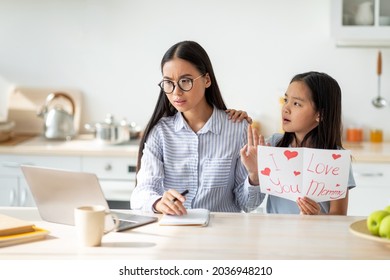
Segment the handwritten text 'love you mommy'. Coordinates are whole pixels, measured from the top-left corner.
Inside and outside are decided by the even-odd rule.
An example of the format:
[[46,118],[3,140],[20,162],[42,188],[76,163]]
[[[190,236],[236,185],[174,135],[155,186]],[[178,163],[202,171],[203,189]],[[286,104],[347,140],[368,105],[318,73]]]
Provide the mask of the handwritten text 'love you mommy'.
[[302,148],[291,148],[269,147],[259,146],[258,153],[258,160],[260,183],[261,188],[263,192],[282,197],[295,201],[298,197],[307,196],[318,202],[323,201],[339,199],[345,197],[350,166],[350,151],[342,150],[329,150]]

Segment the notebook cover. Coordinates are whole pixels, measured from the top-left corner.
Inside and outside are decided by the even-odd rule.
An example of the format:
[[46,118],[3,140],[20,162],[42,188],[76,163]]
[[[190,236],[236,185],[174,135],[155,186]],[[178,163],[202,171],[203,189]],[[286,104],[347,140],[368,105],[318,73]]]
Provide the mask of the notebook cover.
[[16,234],[11,235],[3,236],[0,237],[0,247],[3,247],[18,244],[35,241],[45,239],[46,237],[49,233],[50,232],[46,230],[41,228],[33,227],[33,231],[31,232]]
[[0,214],[0,237],[9,235],[34,231],[34,224],[28,221],[26,221],[19,219],[6,215]]

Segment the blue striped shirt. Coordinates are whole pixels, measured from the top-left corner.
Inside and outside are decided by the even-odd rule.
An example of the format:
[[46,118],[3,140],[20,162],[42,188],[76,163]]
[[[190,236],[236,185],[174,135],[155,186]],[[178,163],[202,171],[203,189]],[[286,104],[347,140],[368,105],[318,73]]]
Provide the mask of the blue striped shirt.
[[146,142],[141,161],[141,167],[137,175],[137,185],[132,194],[131,201],[131,208],[146,211],[152,211],[152,206],[157,199],[161,198],[164,192],[170,189],[175,189],[180,193],[186,189],[190,190],[183,205],[188,209],[193,208],[203,208],[218,212],[248,212],[257,208],[260,204],[260,188],[249,184],[247,177],[247,171],[241,162],[240,150],[247,142],[247,122],[235,123],[228,119],[228,115],[224,111],[214,108],[212,115],[203,128],[196,133],[191,129],[179,111],[175,116],[162,118],[151,131]]

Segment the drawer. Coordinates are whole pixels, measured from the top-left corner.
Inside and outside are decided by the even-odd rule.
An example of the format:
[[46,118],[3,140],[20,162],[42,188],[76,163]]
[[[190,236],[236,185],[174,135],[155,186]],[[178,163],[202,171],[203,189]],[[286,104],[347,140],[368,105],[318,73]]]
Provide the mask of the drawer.
[[131,180],[135,180],[136,163],[136,159],[129,158],[107,157],[82,157],[82,171],[87,172],[94,173],[101,179]]
[[99,180],[102,190],[106,199],[106,200],[119,201],[130,201],[131,194],[134,188],[135,182],[133,181],[123,181],[103,180]]
[[0,158],[0,175],[22,175],[22,172],[19,166],[24,164],[54,168],[64,169],[78,171],[81,169],[81,162],[80,157],[76,157],[70,156],[69,157],[63,156],[29,156],[7,155],[2,155]]
[[372,212],[376,210],[382,209],[388,205],[390,205],[390,164],[383,163],[353,163],[352,166],[356,183],[356,187],[349,192],[349,196],[348,215],[357,216],[367,216]]
[[376,163],[352,163],[353,172],[356,183],[358,187],[362,187],[364,188],[372,186],[376,186],[377,187],[381,186],[390,188],[390,164],[380,163],[382,164]]

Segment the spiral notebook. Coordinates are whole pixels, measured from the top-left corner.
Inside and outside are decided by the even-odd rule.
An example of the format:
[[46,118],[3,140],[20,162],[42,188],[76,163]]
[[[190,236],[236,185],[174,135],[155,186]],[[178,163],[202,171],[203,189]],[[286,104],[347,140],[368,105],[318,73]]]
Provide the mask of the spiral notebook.
[[163,215],[159,222],[160,226],[207,226],[209,222],[210,218],[210,211],[207,209],[187,209],[187,215],[178,216],[174,215]]

